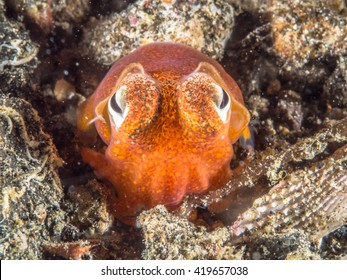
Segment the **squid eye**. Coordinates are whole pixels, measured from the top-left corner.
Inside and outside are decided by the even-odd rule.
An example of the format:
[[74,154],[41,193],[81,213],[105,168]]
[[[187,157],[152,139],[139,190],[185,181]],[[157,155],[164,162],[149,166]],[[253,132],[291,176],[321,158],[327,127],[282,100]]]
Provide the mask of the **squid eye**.
[[116,94],[114,94],[110,99],[110,104],[109,102],[110,107],[114,112],[118,114],[122,114],[123,113],[123,109],[120,106],[122,105],[119,105],[117,101]]
[[128,107],[126,101],[126,92],[127,88],[126,86],[122,86],[111,96],[108,102],[108,109],[110,116],[111,119],[118,129],[121,126],[128,112]]
[[222,89],[223,93],[223,96],[221,101],[218,107],[218,108],[222,110],[226,107],[228,106],[229,102],[229,95],[223,90]]
[[219,116],[224,123],[226,123],[228,120],[228,112],[230,108],[231,101],[229,96],[228,93],[223,90],[223,88],[216,84],[214,84],[215,91],[216,95],[215,106],[216,104],[216,110]]

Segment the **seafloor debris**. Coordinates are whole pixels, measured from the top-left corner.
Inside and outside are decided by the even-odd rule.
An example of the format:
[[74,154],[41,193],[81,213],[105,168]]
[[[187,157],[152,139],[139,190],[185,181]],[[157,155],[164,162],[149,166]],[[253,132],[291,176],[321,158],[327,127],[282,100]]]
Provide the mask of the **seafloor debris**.
[[[254,201],[252,206],[239,216],[236,222],[231,225],[230,232],[233,237],[239,237],[246,233],[257,232],[257,234],[268,233],[278,233],[288,232],[292,229],[302,229],[310,234],[309,239],[314,242],[318,242],[325,235],[340,227],[347,222],[347,145],[338,149],[330,156],[323,160],[319,160],[311,164],[307,164],[304,168],[292,172],[277,184],[266,194],[258,198]],[[344,128],[346,132],[346,122]],[[240,239],[245,240],[244,236]],[[345,143],[347,138],[345,134]]]
[[55,256],[58,256],[63,257],[67,259],[79,260],[84,258],[89,257],[92,255],[92,250],[93,244],[90,243],[92,242],[86,241],[76,241],[76,242],[54,243],[46,244],[43,246],[45,251]]
[[3,20],[4,20],[5,17],[4,12],[5,12],[4,7],[4,1],[2,0],[0,0],[0,19]]
[[[0,86],[4,93],[12,92],[16,89],[22,89],[27,86],[28,82],[32,75],[38,63],[37,57],[38,47],[30,40],[28,31],[25,30],[23,25],[17,22],[9,21],[3,14],[3,6],[0,4]],[[21,96],[22,94],[17,95]]]
[[236,258],[240,259],[242,255],[240,250],[230,247],[230,235],[227,228],[219,228],[209,233],[204,227],[197,227],[184,218],[173,215],[168,212],[164,206],[158,206],[141,214],[138,219],[138,224],[142,228],[144,235],[145,250],[143,251],[142,256],[145,259],[232,259]]
[[326,3],[330,1],[306,1],[292,0],[290,1],[272,1],[271,7],[269,7],[272,14],[271,24],[273,31],[274,40],[273,49],[282,66],[281,70],[284,77],[291,80],[296,77],[307,82],[317,82],[323,78],[329,70],[325,61],[329,61],[332,65],[342,54],[347,52],[347,19],[345,15],[339,13],[339,6]]
[[278,118],[285,121],[289,125],[292,130],[299,130],[301,127],[303,119],[302,101],[301,96],[297,93],[293,91],[289,90],[280,91],[278,95],[279,99],[276,106],[276,111]]
[[112,224],[113,218],[107,210],[106,199],[107,194],[103,194],[102,189],[98,189],[98,184],[95,180],[91,180],[87,185],[79,186],[70,186],[68,193],[68,197],[70,204],[66,212],[71,212],[70,219],[70,223],[75,226],[79,228],[82,233],[84,237],[103,234],[110,226]]
[[0,94],[0,213],[0,249],[1,259],[38,259],[42,258],[41,244],[52,237],[61,235],[63,214],[59,207],[60,200],[63,196],[60,180],[57,173],[57,167],[61,165],[61,161],[57,156],[56,150],[50,137],[42,131],[42,126],[38,116],[29,103],[17,98],[7,98]]
[[12,11],[25,17],[26,21],[36,25],[38,27],[45,32],[49,31],[52,25],[52,14],[51,1],[41,0],[5,0],[8,9]]
[[225,44],[231,34],[233,23],[233,8],[228,4],[220,0],[202,0],[192,3],[189,1],[174,1],[170,3],[166,1],[156,0],[149,1],[137,1],[119,14],[117,13],[101,19],[92,19],[87,27],[82,44],[82,52],[99,63],[108,65],[114,63],[116,60],[134,50],[140,46],[150,42],[161,41],[172,41],[186,44],[191,46],[214,58],[220,58],[223,54]]
[[[245,1],[229,0],[233,4],[237,5],[239,10],[254,13],[253,17],[248,16],[242,21],[243,14],[237,18],[235,29],[233,35],[237,42],[229,42],[228,45],[231,49],[227,55],[236,57],[234,65],[235,72],[239,74],[242,81],[241,86],[246,97],[250,91],[263,89],[262,85],[271,82],[272,78],[281,78],[282,83],[290,83],[291,89],[302,91],[305,86],[309,85],[317,89],[321,86],[337,65],[343,63],[344,55],[347,51],[347,8],[344,0],[328,1],[330,0],[306,1],[293,0],[287,1],[279,1],[249,0]],[[240,58],[249,62],[243,63],[235,70],[235,65]],[[244,34],[244,38],[239,43],[240,35],[245,29],[249,31]],[[254,67],[249,67],[251,62]],[[237,21],[241,19],[241,24]],[[319,95],[319,90],[315,93]]]
[[75,24],[81,23],[84,19],[85,21],[90,9],[90,0],[77,0],[72,1],[66,0],[52,0],[52,9],[54,24],[56,26],[60,26],[64,29],[67,29],[71,27]]
[[[280,4],[280,1],[257,0],[225,0],[229,3],[235,5],[243,11],[246,11],[250,13],[254,13],[254,14],[268,11],[272,6],[272,5],[276,5]],[[313,0],[315,1],[305,0],[307,1],[300,1],[306,6],[318,5],[323,6],[327,9],[331,9],[340,12],[346,9],[346,4],[344,0]],[[283,4],[292,6],[299,2],[295,0],[291,0],[289,1],[284,1]]]
[[341,256],[346,260],[347,244],[346,240],[347,232],[347,225],[344,225],[337,230],[329,234],[323,238],[321,247],[320,248],[320,254],[323,258],[330,259],[338,259],[340,255]]
[[49,33],[53,27],[58,26],[62,27],[64,29],[70,28],[73,24],[78,23],[85,19],[89,12],[90,6],[90,0],[79,0],[75,1],[63,0],[7,0],[6,3],[9,10],[19,17],[24,15],[24,21],[29,25],[34,25],[33,31],[38,34],[42,32],[45,34]]
[[49,243],[45,243],[43,247],[45,252],[45,258],[49,258],[81,259],[121,259],[126,260],[135,259],[139,259],[143,248],[142,243],[142,234],[138,229],[120,226],[120,227],[108,231],[102,235],[91,236],[88,238],[76,238],[75,241],[61,242]]
[[333,107],[346,108],[347,106],[347,61],[343,61],[339,63],[334,71],[326,82],[323,91],[324,97],[329,106]]
[[166,210],[164,206],[158,206],[150,210],[142,213],[138,218],[138,222],[144,233],[144,240],[145,248],[142,253],[142,258],[147,259],[320,259],[317,247],[312,246],[307,234],[302,231],[294,229],[286,233],[254,235],[253,239],[249,239],[247,243],[236,245],[232,243],[232,239],[226,227],[218,228],[210,232],[207,231],[205,227],[198,227],[188,221],[184,218],[173,215]]
[[338,56],[342,53],[346,53],[347,49],[346,41],[347,37],[346,19],[343,15],[339,15],[337,10],[327,8],[325,1],[306,1],[292,0],[287,2],[279,1],[273,1],[270,8],[272,15],[272,24],[274,35],[274,48],[280,57],[287,61],[292,63],[296,67],[301,67],[310,61],[320,59],[328,56]]

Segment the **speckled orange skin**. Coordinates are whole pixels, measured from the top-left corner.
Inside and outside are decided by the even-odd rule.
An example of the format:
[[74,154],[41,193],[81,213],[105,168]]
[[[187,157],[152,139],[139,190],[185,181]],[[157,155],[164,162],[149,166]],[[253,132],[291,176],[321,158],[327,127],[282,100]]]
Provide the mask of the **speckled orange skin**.
[[[97,132],[107,146],[105,151],[98,151],[88,148],[82,148],[82,157],[94,170],[98,177],[111,183],[116,192],[111,199],[115,217],[131,225],[139,211],[161,204],[173,208],[180,204],[185,194],[200,193],[210,188],[219,188],[231,175],[229,164],[233,153],[232,145],[247,126],[250,117],[248,112],[243,105],[243,99],[239,88],[233,80],[216,61],[189,47],[173,43],[154,43],[143,46],[115,63],[94,93],[79,109],[78,126],[81,134],[92,136],[94,125],[90,122],[98,114],[103,116],[94,121]],[[106,102],[121,85],[126,85],[128,90],[129,113],[119,129],[110,123]],[[210,105],[215,97],[210,83],[215,83],[222,87],[229,95],[232,103],[227,122],[222,122]],[[138,74],[142,65],[146,77],[141,79],[143,73]]]

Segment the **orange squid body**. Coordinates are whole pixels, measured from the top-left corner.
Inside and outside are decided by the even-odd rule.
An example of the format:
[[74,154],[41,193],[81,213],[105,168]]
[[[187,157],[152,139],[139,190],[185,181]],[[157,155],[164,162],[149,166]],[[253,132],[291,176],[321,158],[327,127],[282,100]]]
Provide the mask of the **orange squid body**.
[[229,164],[233,153],[232,145],[247,127],[250,117],[248,111],[244,106],[241,91],[235,82],[216,61],[187,46],[173,43],[152,43],[142,47],[116,62],[107,74],[94,93],[80,108],[78,114],[78,129],[83,138],[91,138],[96,131],[105,144],[105,149],[96,150],[84,147],[82,153],[83,160],[93,168],[97,177],[110,183],[115,190],[111,204],[115,217],[126,223],[133,223],[136,216],[141,210],[162,204],[172,209],[178,205],[186,194],[200,193],[212,188],[219,188],[231,175]]

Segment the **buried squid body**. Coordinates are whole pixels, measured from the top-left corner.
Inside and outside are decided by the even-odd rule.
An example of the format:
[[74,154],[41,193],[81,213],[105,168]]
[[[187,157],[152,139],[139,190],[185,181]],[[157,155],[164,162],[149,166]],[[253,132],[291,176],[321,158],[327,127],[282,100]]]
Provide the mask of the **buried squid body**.
[[200,193],[209,189],[221,187],[231,175],[229,164],[233,153],[232,145],[240,136],[249,141],[248,124],[250,118],[249,113],[244,106],[241,92],[234,80],[230,77],[216,61],[189,47],[173,43],[152,43],[139,48],[114,64],[94,93],[79,109],[78,124],[79,134],[90,139],[96,131],[106,145],[106,149],[97,151],[90,148],[82,148],[82,159],[93,168],[97,177],[110,183],[115,191],[111,201],[112,209],[116,218],[131,225],[140,211],[162,204],[172,209],[179,205],[186,194]]

